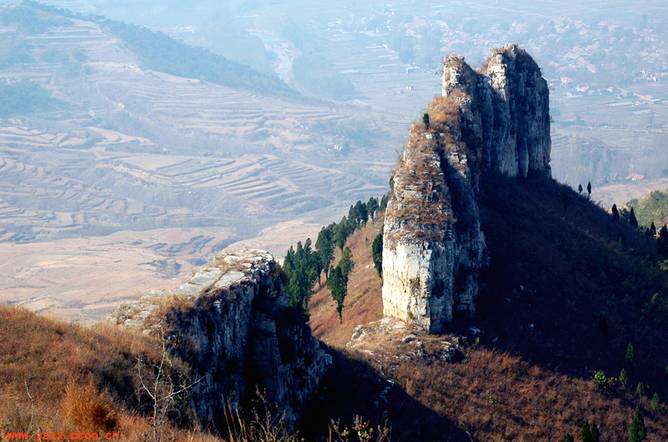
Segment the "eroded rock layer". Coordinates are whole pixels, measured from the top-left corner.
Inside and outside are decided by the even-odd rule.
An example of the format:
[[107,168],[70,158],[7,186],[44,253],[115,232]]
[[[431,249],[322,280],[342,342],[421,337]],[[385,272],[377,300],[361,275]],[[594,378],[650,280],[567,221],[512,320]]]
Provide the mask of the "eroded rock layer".
[[135,302],[120,307],[112,316],[111,322],[149,334],[163,333],[170,352],[184,361],[193,369],[192,378],[201,379],[188,394],[190,405],[204,429],[221,430],[226,406],[237,408],[245,397],[252,396],[256,386],[264,391],[268,400],[278,405],[290,423],[297,419],[301,407],[317,386],[321,377],[331,364],[331,357],[322,350],[317,340],[313,337],[302,313],[289,306],[282,286],[278,264],[268,252],[257,249],[217,255],[208,266],[201,269],[182,285],[177,295],[172,297],[148,295]]
[[456,315],[469,316],[474,315],[479,273],[485,262],[485,241],[480,226],[477,199],[479,181],[487,174],[525,177],[529,175],[550,176],[549,93],[539,68],[526,52],[513,44],[494,51],[478,72],[474,70],[460,57],[450,56],[445,61],[441,96],[429,104],[425,117],[411,126],[407,144],[393,175],[389,201],[385,216],[383,262],[383,307],[385,315],[409,322],[428,332],[437,333],[443,331]]

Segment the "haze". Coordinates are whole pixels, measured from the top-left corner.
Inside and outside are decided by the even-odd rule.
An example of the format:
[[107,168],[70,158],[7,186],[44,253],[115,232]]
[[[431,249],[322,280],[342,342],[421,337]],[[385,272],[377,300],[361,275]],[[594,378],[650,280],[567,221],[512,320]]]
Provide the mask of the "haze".
[[[31,2],[1,2],[0,21],[0,263],[0,300],[78,320],[103,317],[114,304],[150,288],[170,289],[215,251],[242,243],[267,248],[280,255],[293,242],[317,231],[320,225],[339,219],[351,201],[385,193],[389,172],[404,142],[408,127],[438,90],[440,61],[451,51],[477,66],[491,48],[511,41],[521,44],[533,55],[550,83],[554,177],[575,186],[592,181],[595,199],[606,206],[668,185],[668,48],[668,6],[665,2],[549,1],[402,2],[212,1],[70,1],[49,1],[61,11]],[[105,280],[110,271],[117,275],[114,282]]]

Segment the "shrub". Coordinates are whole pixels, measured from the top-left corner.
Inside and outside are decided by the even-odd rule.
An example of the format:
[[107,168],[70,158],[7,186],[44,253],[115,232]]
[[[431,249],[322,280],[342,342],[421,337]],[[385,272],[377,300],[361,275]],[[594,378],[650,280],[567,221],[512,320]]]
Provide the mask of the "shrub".
[[604,371],[600,370],[595,373],[593,377],[594,383],[596,387],[599,392],[606,392],[608,384],[608,378],[605,373]]
[[61,409],[65,418],[72,426],[84,431],[97,431],[99,430],[110,431],[115,429],[117,425],[117,418],[112,407],[107,401],[102,393],[100,393],[91,378],[86,384],[81,384],[72,379],[68,383],[65,390],[65,394],[61,402]]

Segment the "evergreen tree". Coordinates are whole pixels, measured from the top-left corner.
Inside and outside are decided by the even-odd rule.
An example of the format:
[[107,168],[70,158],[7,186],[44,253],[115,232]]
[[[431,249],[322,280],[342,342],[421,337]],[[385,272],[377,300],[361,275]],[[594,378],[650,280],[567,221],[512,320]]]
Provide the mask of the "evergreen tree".
[[646,430],[643,417],[639,406],[635,410],[634,414],[629,430],[629,442],[639,442],[643,441],[646,437]]
[[379,210],[384,211],[387,207],[387,205],[389,201],[389,194],[385,194],[381,199]]
[[367,203],[367,208],[369,216],[371,220],[375,220],[375,215],[379,208],[379,203],[377,198],[373,197],[371,197]]
[[636,357],[634,347],[633,345],[630,341],[627,346],[625,357],[625,360],[628,365],[633,365],[635,362]]
[[664,258],[668,259],[668,225],[665,225],[660,229],[657,241],[658,251]]
[[423,122],[425,129],[429,129],[430,125],[430,118],[428,113],[424,113],[423,116]]
[[582,442],[599,442],[598,428],[593,424],[590,426],[589,422],[585,421],[581,425],[581,431],[580,433]]
[[660,411],[661,405],[661,401],[659,396],[657,392],[655,392],[651,400],[651,407],[653,412],[658,414],[661,410]]
[[349,235],[349,226],[348,220],[345,215],[341,220],[336,226],[334,233],[334,238],[337,246],[343,251],[344,246],[347,239]]
[[382,228],[380,233],[377,234],[372,244],[372,256],[375,268],[380,276],[382,277],[382,263],[383,243],[383,239]]
[[330,265],[334,255],[334,250],[336,246],[334,238],[334,234],[335,224],[331,224],[328,226],[322,228],[316,241],[316,247],[319,257],[320,265],[325,272],[327,277]]
[[640,398],[641,398],[646,395],[646,391],[645,384],[642,382],[638,382],[636,389],[636,395]]
[[591,196],[592,190],[592,186],[590,180],[587,185],[587,190],[589,199]]
[[578,185],[578,189],[577,189],[579,194],[582,194],[583,190],[584,190],[581,184]]
[[629,218],[629,222],[631,226],[637,229],[639,225],[639,224],[636,217],[634,208],[633,207],[630,209]]
[[654,222],[652,222],[649,228],[649,232],[651,237],[653,238],[656,237],[657,231],[656,227]]
[[562,442],[575,442],[575,440],[573,436],[569,433],[567,433],[562,440]]
[[619,220],[620,216],[620,214],[616,204],[613,204],[611,211],[613,219],[615,220]]
[[332,297],[337,302],[337,312],[342,323],[342,314],[345,297],[347,293],[347,282],[340,266],[337,266],[330,270],[327,285],[331,291]]
[[620,372],[619,379],[619,380],[623,386],[627,386],[629,380],[627,370],[624,368],[622,368]]
[[350,248],[346,247],[342,255],[339,265],[346,281],[346,282],[354,266],[352,255]]

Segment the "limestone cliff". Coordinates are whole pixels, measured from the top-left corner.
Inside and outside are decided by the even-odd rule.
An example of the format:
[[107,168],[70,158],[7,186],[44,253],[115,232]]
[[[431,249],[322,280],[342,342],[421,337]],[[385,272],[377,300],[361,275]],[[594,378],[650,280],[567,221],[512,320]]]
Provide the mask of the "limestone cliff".
[[451,56],[445,60],[442,83],[442,96],[435,99],[427,108],[428,117],[412,125],[405,149],[393,174],[390,196],[385,216],[383,262],[383,314],[413,323],[425,331],[439,333],[457,314],[468,316],[474,315],[479,273],[485,262],[485,242],[479,219],[477,197],[479,182],[487,174],[525,177],[529,175],[550,176],[549,92],[539,68],[526,52],[514,45],[509,45],[495,51],[479,71],[472,70],[461,57]]
[[245,397],[254,394],[255,385],[265,391],[267,399],[277,404],[290,423],[295,421],[304,402],[316,388],[320,379],[331,363],[331,357],[321,349],[318,341],[313,337],[302,313],[290,307],[284,294],[278,265],[269,253],[257,250],[219,255],[182,285],[175,297],[166,299],[162,296],[146,296],[135,302],[121,306],[112,317],[113,322],[122,326],[139,330],[146,334],[164,333],[170,352],[184,361],[192,368],[194,377],[203,379],[193,387],[189,394],[190,406],[203,428],[220,430],[226,406],[238,407]]

